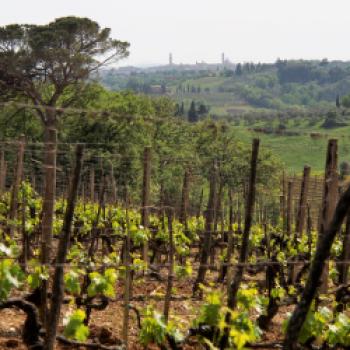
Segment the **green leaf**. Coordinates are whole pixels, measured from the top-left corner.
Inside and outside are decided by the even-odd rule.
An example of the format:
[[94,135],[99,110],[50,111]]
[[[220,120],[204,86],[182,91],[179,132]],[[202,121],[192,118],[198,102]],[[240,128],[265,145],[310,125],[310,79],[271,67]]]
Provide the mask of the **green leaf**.
[[77,309],[66,319],[64,323],[65,323],[64,335],[68,338],[70,339],[74,339],[80,341],[84,341],[88,338],[89,332],[89,331],[88,327],[84,325],[84,321],[86,317],[86,315],[84,311],[80,309]]
[[78,272],[74,270],[71,270],[67,272],[64,277],[65,287],[68,292],[75,295],[79,295],[81,291],[81,288],[79,279],[80,275],[79,272]]

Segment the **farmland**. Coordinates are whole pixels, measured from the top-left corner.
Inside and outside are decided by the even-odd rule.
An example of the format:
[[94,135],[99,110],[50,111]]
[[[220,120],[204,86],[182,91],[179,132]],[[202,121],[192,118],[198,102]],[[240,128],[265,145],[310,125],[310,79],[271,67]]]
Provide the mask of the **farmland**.
[[[190,86],[190,76],[169,86],[152,86],[160,94],[144,93],[151,87],[133,80],[134,91],[108,89],[95,80],[101,67],[128,57],[130,44],[125,41],[112,39],[110,30],[87,18],[60,17],[45,25],[11,25],[0,28],[0,347],[37,350],[90,349],[114,350],[135,349],[185,350],[190,349],[346,349],[350,348],[349,279],[350,252],[349,121],[346,94],[336,97],[329,85],[347,90],[347,63],[322,61],[302,62],[279,61],[275,64],[246,65],[224,76],[200,77],[201,87]],[[235,90],[230,74],[234,74],[239,84],[259,78],[260,87],[247,88],[245,96]],[[318,81],[318,93],[302,96],[314,81]],[[240,96],[232,106],[229,102],[231,88]],[[192,94],[204,96],[204,103],[193,102]],[[209,102],[217,112],[210,114]]]

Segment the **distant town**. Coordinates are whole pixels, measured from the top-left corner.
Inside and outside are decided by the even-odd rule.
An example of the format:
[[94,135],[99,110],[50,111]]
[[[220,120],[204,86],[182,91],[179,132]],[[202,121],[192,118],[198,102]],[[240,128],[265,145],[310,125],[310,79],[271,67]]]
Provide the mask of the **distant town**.
[[173,58],[173,54],[169,52],[168,64],[162,65],[157,65],[149,67],[123,66],[125,67],[113,68],[111,71],[116,74],[125,75],[135,74],[145,72],[151,73],[154,72],[168,71],[172,70],[185,71],[216,71],[220,70],[224,68],[230,69],[234,69],[236,65],[227,58],[224,53],[222,53],[220,62],[216,63],[208,63],[204,61],[198,61],[194,64],[184,63],[175,63]]

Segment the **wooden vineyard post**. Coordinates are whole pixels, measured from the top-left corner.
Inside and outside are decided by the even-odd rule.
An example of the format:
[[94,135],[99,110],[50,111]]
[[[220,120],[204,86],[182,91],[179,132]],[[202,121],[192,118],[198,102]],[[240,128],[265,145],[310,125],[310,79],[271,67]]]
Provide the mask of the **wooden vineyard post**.
[[86,196],[85,183],[83,182],[81,186],[81,195],[83,206],[83,211],[87,210],[86,209]]
[[117,201],[117,187],[116,180],[114,174],[114,168],[112,162],[111,165],[111,172],[110,176],[111,190],[111,201],[113,205],[116,205]]
[[217,176],[218,170],[216,161],[214,161],[211,171],[210,182],[210,191],[208,201],[207,209],[205,215],[205,228],[203,241],[200,254],[200,265],[198,270],[198,274],[195,282],[193,286],[193,296],[197,293],[200,284],[204,282],[205,277],[207,269],[208,258],[210,253],[211,241],[211,237],[213,230],[213,228],[215,213],[214,213],[216,205],[216,190]]
[[31,185],[33,190],[36,191],[36,177],[34,171],[33,171],[31,175]]
[[307,240],[308,248],[308,254],[309,258],[311,258],[312,250],[312,221],[310,204],[307,204],[307,228],[308,242]]
[[[227,232],[225,232],[225,218],[226,210],[225,201],[223,197],[222,199],[222,203],[220,213],[219,212],[220,216],[221,241],[224,245],[225,244],[228,242],[227,236]],[[221,252],[223,255],[223,246],[221,246]]]
[[23,167],[24,153],[25,141],[25,137],[23,134],[20,138],[18,146],[17,162],[16,165],[15,176],[11,193],[11,197],[9,215],[10,235],[12,238],[14,231],[14,221],[17,215],[18,199],[18,195],[20,186],[23,178]]
[[302,182],[301,187],[300,198],[299,202],[297,219],[296,226],[296,233],[299,237],[302,236],[304,228],[307,210],[307,203],[308,193],[309,187],[310,173],[311,168],[309,166],[305,166],[304,169]]
[[[227,253],[220,270],[220,273],[218,278],[218,282],[224,282],[224,280],[225,276],[228,276],[229,267],[231,260],[231,258],[234,252],[234,245],[233,226],[234,222],[233,211],[233,196],[232,191],[229,187],[228,193],[229,205],[229,224],[228,228],[227,235],[224,240],[227,244]],[[229,278],[227,277],[227,281],[229,281]]]
[[290,181],[288,183],[288,189],[287,206],[286,225],[286,232],[289,237],[292,232],[292,206],[293,188],[293,183],[294,182]]
[[244,269],[244,265],[246,262],[248,254],[249,236],[252,223],[254,207],[256,191],[256,183],[257,167],[259,148],[260,139],[253,139],[252,149],[251,164],[249,182],[246,205],[245,216],[245,222],[240,253],[239,255],[238,266],[236,270],[235,276],[233,280],[230,284],[228,294],[228,308],[234,309],[236,305],[236,298],[243,276]]
[[22,193],[21,214],[21,221],[22,241],[22,256],[23,268],[25,272],[27,268],[27,266],[28,256],[30,247],[29,246],[29,239],[28,235],[26,231],[26,204],[27,206],[25,192],[24,188],[22,188]]
[[[69,185],[71,181],[71,175],[72,175],[70,170],[68,168],[66,171],[66,181],[65,181],[68,185],[64,191],[64,193],[62,189],[62,194],[60,195],[63,195],[66,200],[68,199],[69,195]],[[58,193],[58,197],[60,194],[61,193]]]
[[160,208],[158,212],[159,217],[161,224],[163,230],[165,231],[166,224],[165,221],[165,198],[164,181],[165,180],[161,179],[160,184],[159,202],[159,206]]
[[222,208],[223,193],[224,186],[222,182],[223,181],[219,181],[219,186],[216,203],[215,209],[214,226],[214,232],[216,233],[218,228],[219,218],[220,220],[220,215]]
[[[334,213],[337,201],[338,189],[338,180],[337,165],[338,161],[337,146],[337,139],[331,139],[328,143],[325,171],[324,185],[322,203],[319,232],[319,237],[318,242],[327,230]],[[322,293],[326,293],[328,288],[328,283],[329,265],[325,264],[322,280],[322,285],[320,291]]]
[[[41,226],[42,230],[41,243],[41,262],[45,267],[50,263],[51,255],[52,238],[53,230],[53,222],[55,201],[56,189],[56,159],[57,131],[54,127],[45,131],[45,144],[44,167],[44,191],[42,213],[42,221]],[[41,316],[43,324],[46,326],[46,320],[48,308],[47,301],[48,280],[42,280],[42,294]]]
[[[296,248],[297,245],[297,238],[302,236],[305,224],[306,215],[307,211],[307,201],[309,185],[310,173],[310,169],[309,165],[304,167],[302,182],[301,182],[299,202],[296,220],[296,225],[294,237],[294,242]],[[295,263],[290,266],[290,281],[294,284],[296,277],[296,269],[297,267]],[[293,259],[293,263],[296,262],[296,259]]]
[[237,230],[240,235],[242,232],[242,215],[241,204],[239,200],[239,198],[237,198],[237,227],[238,225]]
[[202,187],[201,191],[200,198],[197,211],[196,218],[198,219],[200,217],[202,209],[204,194],[204,190]]
[[[274,281],[272,277],[271,279],[272,271],[272,267],[271,265],[267,265],[266,268],[266,289],[268,290],[268,294],[270,298],[271,292],[271,291],[274,287]],[[267,231],[267,223],[266,221],[263,223],[264,235],[266,243],[266,250],[268,261],[272,260],[271,259],[271,246],[270,235]]]
[[107,179],[103,176],[101,180],[101,183],[99,188],[98,205],[96,216],[92,224],[90,240],[90,245],[88,251],[88,257],[92,259],[93,261],[93,258],[95,251],[98,251],[98,247],[100,235],[100,231],[98,230],[98,226],[100,221],[101,215],[103,215],[104,202],[105,198],[105,194],[107,183]]
[[82,165],[83,149],[83,145],[77,145],[76,150],[76,163],[73,176],[71,181],[64,221],[59,243],[56,258],[56,265],[53,280],[51,305],[47,319],[48,321],[46,325],[46,333],[45,350],[53,350],[56,337],[57,327],[59,320],[61,308],[64,296],[64,264],[66,263],[66,259],[69,247],[72,225],[78,190]]
[[[253,139],[252,147],[250,173],[248,188],[247,187],[246,196],[245,219],[244,228],[238,262],[233,280],[228,282],[227,287],[227,307],[232,310],[235,309],[237,301],[237,295],[243,276],[245,264],[248,256],[250,231],[254,214],[254,208],[256,193],[256,185],[257,167],[260,139]],[[224,335],[222,338],[220,345],[220,349],[226,349],[228,344],[230,328],[226,326],[224,329]],[[225,319],[226,324],[229,325],[231,321],[231,313],[227,311]]]
[[187,217],[189,202],[190,182],[190,173],[189,169],[186,168],[184,176],[182,191],[181,205],[179,221],[184,226],[185,230],[186,232],[188,228],[187,225]]
[[0,194],[3,194],[5,190],[6,184],[6,180],[7,164],[5,160],[5,154],[4,150],[1,151],[0,162]]
[[234,252],[234,227],[233,229],[234,223],[233,202],[233,196],[232,189],[229,189],[228,193],[229,201],[229,223],[228,236],[228,240],[227,245],[228,243],[227,254],[227,259],[226,257],[227,262],[226,269],[226,274],[228,270],[230,262],[231,262],[231,258]]
[[[149,226],[149,217],[150,195],[150,191],[151,169],[151,147],[144,147],[143,168],[143,177],[142,200],[142,206],[141,211],[142,225],[146,230]],[[143,259],[146,264],[148,263],[148,242],[146,241],[143,245],[142,251]]]
[[174,252],[173,229],[173,208],[169,208],[168,211],[168,221],[169,243],[169,266],[167,283],[166,290],[164,305],[164,318],[166,325],[168,322],[169,314],[173,284],[174,272]]
[[126,210],[125,208],[126,214],[126,234],[124,255],[125,271],[124,301],[123,325],[122,337],[123,335],[123,341],[127,350],[128,348],[128,341],[129,319],[129,309],[131,289],[131,285],[132,281],[131,276],[131,259],[130,255],[131,245],[130,231],[129,208],[129,204],[128,191],[126,191]]
[[285,211],[285,199],[284,195],[280,195],[280,216],[282,223],[283,230],[284,232],[286,228]]
[[283,231],[286,231],[286,180],[285,171],[283,171],[282,182],[282,194],[280,197],[280,202],[281,214],[283,226]]
[[95,200],[95,172],[94,168],[91,167],[90,172],[90,201],[93,203]]
[[[215,242],[216,241],[218,236],[218,225],[221,215],[223,209],[223,205],[222,205],[224,190],[223,192],[224,187],[222,182],[220,179],[218,192],[216,196],[216,200],[214,212],[214,220],[213,231],[211,236],[214,237]],[[215,244],[211,244],[210,253],[210,260],[211,270],[214,270],[216,252],[216,248]],[[211,239],[213,242],[213,238]]]

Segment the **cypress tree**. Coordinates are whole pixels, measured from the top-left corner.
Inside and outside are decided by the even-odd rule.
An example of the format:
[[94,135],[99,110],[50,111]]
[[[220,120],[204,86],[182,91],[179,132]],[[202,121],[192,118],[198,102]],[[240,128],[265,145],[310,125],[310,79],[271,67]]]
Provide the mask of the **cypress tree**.
[[188,121],[192,123],[194,123],[198,121],[198,114],[196,108],[195,103],[196,102],[192,101],[190,107],[190,108],[188,112]]

